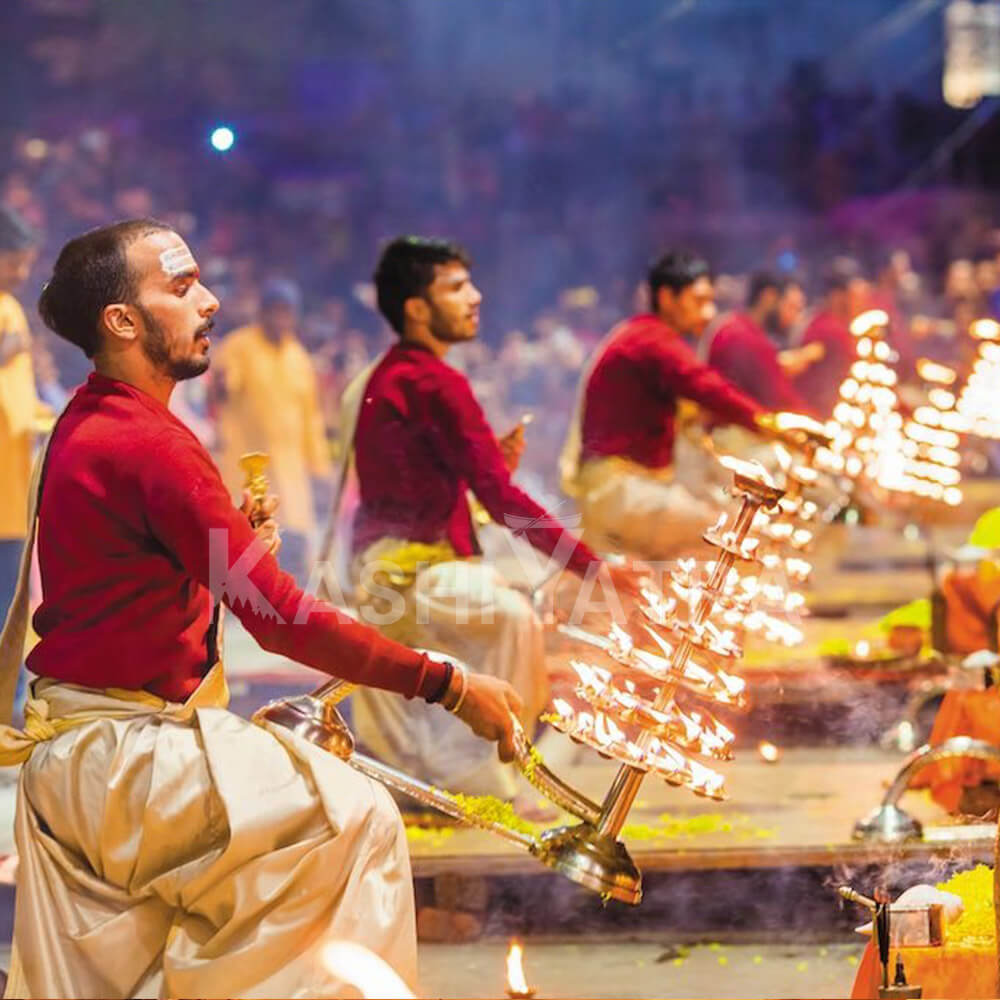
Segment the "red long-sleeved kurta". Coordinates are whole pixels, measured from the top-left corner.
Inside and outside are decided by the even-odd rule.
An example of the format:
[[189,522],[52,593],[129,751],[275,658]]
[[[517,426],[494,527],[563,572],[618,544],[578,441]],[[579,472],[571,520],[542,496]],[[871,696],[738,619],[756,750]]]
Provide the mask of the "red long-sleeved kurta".
[[354,552],[359,552],[383,537],[426,543],[448,541],[458,556],[479,554],[465,492],[470,488],[496,523],[513,528],[544,554],[553,555],[564,537],[560,558],[568,542],[572,545],[567,567],[582,575],[598,558],[582,543],[568,535],[556,520],[512,482],[496,439],[464,376],[420,345],[400,343],[391,348],[370,377],[359,414],[354,443],[361,498],[354,525]]
[[811,408],[795,389],[782,368],[778,358],[778,351],[765,332],[750,316],[744,313],[733,313],[723,319],[713,336],[709,350],[708,363],[733,385],[769,410],[809,413]]
[[678,334],[654,315],[639,315],[621,324],[595,364],[586,385],[582,419],[582,459],[619,455],[650,468],[668,468],[673,458],[677,401],[683,397],[701,404],[718,420],[753,428],[755,417],[764,410],[699,359]]
[[839,399],[839,389],[856,357],[856,346],[848,325],[835,317],[831,312],[825,310],[816,314],[809,323],[802,337],[802,345],[817,342],[824,346],[824,357],[811,365],[797,377],[794,383],[796,390],[805,398],[812,402],[813,410],[825,419],[830,417]]
[[444,667],[382,636],[301,591],[257,539],[245,515],[234,508],[212,460],[193,434],[164,405],[132,386],[94,374],[74,396],[57,425],[47,455],[39,515],[38,548],[44,600],[33,618],[40,641],[26,661],[34,673],[88,686],[145,689],[169,700],[183,700],[196,688],[208,667],[213,593],[223,599],[262,646],[329,674],[410,695],[434,693],[444,679]]

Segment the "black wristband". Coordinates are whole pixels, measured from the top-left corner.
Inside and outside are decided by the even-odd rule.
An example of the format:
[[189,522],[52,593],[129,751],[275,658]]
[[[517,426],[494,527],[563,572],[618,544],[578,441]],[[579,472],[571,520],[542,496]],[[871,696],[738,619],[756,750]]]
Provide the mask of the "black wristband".
[[438,688],[429,696],[424,700],[428,703],[439,703],[444,697],[450,687],[454,673],[454,665],[449,661],[444,661],[444,676]]

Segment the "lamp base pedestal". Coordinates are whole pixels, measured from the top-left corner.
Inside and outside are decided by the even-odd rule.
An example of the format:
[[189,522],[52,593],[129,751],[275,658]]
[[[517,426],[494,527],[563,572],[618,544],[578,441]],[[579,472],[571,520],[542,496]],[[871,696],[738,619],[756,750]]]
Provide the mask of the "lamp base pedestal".
[[575,882],[595,892],[631,905],[638,905],[642,897],[641,874],[622,843],[606,835],[600,835],[593,826],[585,823],[574,826],[557,828],[543,834],[534,852],[543,863]]
[[920,823],[900,808],[892,804],[887,804],[879,807],[855,824],[853,832],[853,839],[862,841],[895,842],[922,839],[922,827]]

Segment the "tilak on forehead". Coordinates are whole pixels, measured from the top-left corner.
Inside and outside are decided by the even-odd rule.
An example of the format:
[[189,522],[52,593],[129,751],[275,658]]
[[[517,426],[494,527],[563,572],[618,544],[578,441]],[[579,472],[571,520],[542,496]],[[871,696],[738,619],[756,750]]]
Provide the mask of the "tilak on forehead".
[[197,265],[189,248],[185,244],[162,251],[159,256],[162,269],[169,278],[173,278],[177,276],[197,269]]

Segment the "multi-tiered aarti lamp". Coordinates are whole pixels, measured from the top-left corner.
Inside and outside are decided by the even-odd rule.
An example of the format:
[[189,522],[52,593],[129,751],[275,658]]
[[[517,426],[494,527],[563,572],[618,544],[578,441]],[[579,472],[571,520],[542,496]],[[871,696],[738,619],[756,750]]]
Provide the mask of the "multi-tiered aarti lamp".
[[997,386],[1000,382],[1000,324],[992,319],[979,319],[971,324],[969,332],[979,343],[977,355],[967,382],[959,395],[957,403],[957,416],[960,420],[956,430],[991,439],[1000,439],[1000,415],[996,403]]
[[908,491],[920,498],[943,502],[950,506],[958,506],[962,500],[959,443],[965,421],[956,411],[955,383],[958,375],[953,369],[928,359],[921,359],[917,364],[917,373],[922,381],[926,401],[915,409],[904,425],[902,477]]
[[541,837],[537,852],[543,861],[575,881],[605,895],[635,904],[641,899],[641,877],[618,838],[644,777],[651,774],[706,798],[724,798],[724,776],[690,755],[721,761],[732,759],[734,734],[706,710],[706,703],[740,709],[746,706],[745,682],[731,671],[742,655],[738,632],[753,626],[774,628],[754,606],[760,590],[755,583],[747,587],[736,565],[759,564],[760,537],[751,532],[760,509],[775,509],[783,494],[759,465],[732,459],[723,460],[734,476],[734,492],[742,502],[734,517],[723,516],[703,537],[716,551],[715,560],[701,566],[692,560],[681,561],[670,575],[669,596],[647,588],[640,605],[641,629],[654,649],[641,648],[617,625],[606,638],[569,625],[565,631],[603,651],[613,664],[607,669],[580,662],[574,663],[580,682],[576,692],[595,712],[576,712],[567,702],[556,700],[550,720],[555,727],[622,764],[596,817],[582,817],[583,823],[547,832]]
[[[716,554],[710,563],[682,562],[671,572],[667,591],[646,587],[637,606],[636,639],[617,623],[603,636],[568,625],[569,633],[589,644],[594,656],[573,662],[577,677],[575,697],[585,708],[557,698],[546,718],[558,730],[621,765],[602,803],[595,803],[550,772],[515,722],[516,762],[523,774],[541,793],[580,822],[535,836],[515,829],[496,816],[470,808],[467,800],[427,785],[354,750],[354,741],[335,706],[349,686],[335,679],[312,694],[274,701],[254,714],[258,724],[283,726],[332,752],[363,773],[453,817],[495,833],[533,853],[542,862],[601,895],[636,905],[641,899],[641,876],[619,837],[643,780],[649,775],[713,800],[724,798],[724,778],[710,763],[732,759],[735,734],[707,710],[712,705],[741,710],[746,704],[745,682],[732,671],[742,654],[741,636],[755,629],[772,638],[795,641],[776,611],[796,610],[797,603],[781,585],[760,582],[765,557],[777,568],[784,558],[777,549],[795,542],[795,531],[769,531],[787,514],[778,507],[785,494],[759,464],[724,458],[741,505],[733,517],[724,516],[703,535]],[[770,512],[776,520],[757,520],[760,512]],[[740,572],[748,565],[757,571],[749,577]]]
[[833,417],[837,428],[830,448],[821,455],[823,463],[830,471],[845,475],[852,480],[865,479],[874,486],[889,490],[898,489],[901,482],[903,419],[898,410],[896,387],[898,379],[892,364],[894,353],[885,338],[889,317],[883,310],[870,310],[855,317],[849,326],[855,342],[857,356],[839,390],[839,401],[834,408]]
[[849,326],[855,338],[857,357],[839,391],[840,399],[832,413],[836,427],[831,448],[820,453],[820,465],[855,482],[864,481],[877,493],[889,498],[902,495],[954,505],[961,503],[959,435],[969,422],[956,410],[957,400],[952,387],[956,376],[951,369],[925,359],[918,364],[918,373],[924,382],[925,402],[906,420],[899,411],[896,387],[898,379],[892,364],[896,357],[885,338],[889,318],[883,310],[871,310],[858,315]]
[[[763,541],[758,555],[765,571],[773,576],[783,573],[786,580],[794,584],[806,584],[813,569],[806,557],[821,526],[823,513],[815,499],[821,476],[816,466],[821,450],[827,451],[834,440],[826,427],[809,417],[790,413],[776,413],[766,418],[765,424],[786,441],[793,440],[800,455],[794,455],[779,441],[773,445],[784,493],[774,510],[759,510],[753,528]],[[802,609],[805,599],[798,597],[783,609],[786,614]]]

